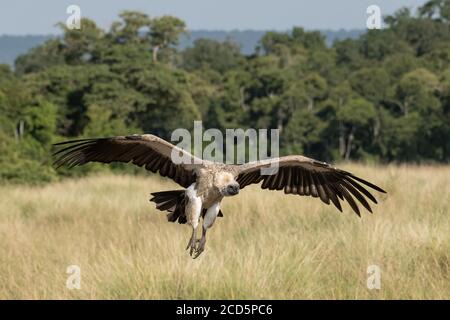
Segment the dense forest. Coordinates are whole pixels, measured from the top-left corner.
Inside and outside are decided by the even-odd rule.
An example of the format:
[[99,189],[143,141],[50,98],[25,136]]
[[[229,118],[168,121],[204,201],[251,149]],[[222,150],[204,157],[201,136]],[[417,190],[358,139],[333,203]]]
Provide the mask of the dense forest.
[[[182,50],[175,49],[180,37],[186,30],[185,22],[175,17],[165,16],[152,18],[140,12],[124,11],[108,30],[102,30],[90,19],[82,19],[81,30],[69,30],[62,23],[63,36],[48,41],[16,59],[14,71],[7,65],[0,65],[0,180],[14,182],[39,182],[54,180],[58,175],[52,166],[51,144],[66,139],[140,133],[152,133],[167,139],[175,128],[192,128],[194,120],[203,120],[205,128],[280,128],[281,154],[300,153],[326,161],[355,160],[379,162],[449,162],[450,152],[450,0],[431,0],[414,12],[405,8],[385,18],[386,29],[370,30],[356,39],[337,41],[330,47],[326,45],[323,35],[296,27],[289,32],[267,32],[260,41],[253,55],[244,55],[233,41],[196,40],[193,47]],[[71,172],[60,170],[59,175],[82,174],[93,168],[89,166]],[[123,171],[123,165],[112,168]]]

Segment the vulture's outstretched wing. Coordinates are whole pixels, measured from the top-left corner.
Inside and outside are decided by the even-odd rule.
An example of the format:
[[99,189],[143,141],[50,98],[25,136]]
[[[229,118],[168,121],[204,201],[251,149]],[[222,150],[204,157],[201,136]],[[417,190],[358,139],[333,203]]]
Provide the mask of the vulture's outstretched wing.
[[[53,154],[56,158],[54,164],[58,167],[65,165],[72,167],[90,162],[99,162],[106,163],[117,162],[132,163],[139,166],[145,166],[146,169],[154,172],[158,172],[162,176],[171,178],[180,185],[184,187],[190,186],[195,180],[194,163],[202,162],[189,153],[154,135],[145,134],[141,135],[120,136],[105,138],[76,140],[58,143],[54,145],[61,148]],[[178,152],[180,157],[182,156],[189,160],[179,164],[174,163],[171,156],[173,151]]]
[[[360,216],[360,211],[355,201],[355,197],[368,211],[372,212],[371,208],[365,197],[369,198],[372,202],[377,203],[376,198],[364,187],[369,187],[379,192],[386,193],[383,189],[348,172],[333,167],[326,163],[302,156],[287,156],[281,158],[258,161],[245,164],[235,167],[238,173],[237,180],[241,189],[250,184],[262,182],[261,189],[278,190],[283,190],[287,194],[296,194],[306,196],[319,197],[325,204],[330,204],[330,200],[340,211],[343,211],[339,200],[346,200],[358,216]],[[268,168],[278,164],[278,170],[275,174],[269,175],[263,175],[261,169]]]

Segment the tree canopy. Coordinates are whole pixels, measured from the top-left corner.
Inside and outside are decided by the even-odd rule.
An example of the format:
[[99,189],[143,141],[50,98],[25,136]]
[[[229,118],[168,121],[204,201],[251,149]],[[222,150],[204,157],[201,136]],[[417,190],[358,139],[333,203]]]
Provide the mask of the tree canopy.
[[[69,30],[62,24],[63,37],[50,40],[16,59],[14,70],[5,65],[0,65],[0,177],[2,181],[49,181],[58,177],[51,165],[51,144],[62,139],[140,133],[152,133],[168,139],[175,128],[192,129],[194,120],[203,120],[204,127],[224,130],[228,128],[276,128],[280,130],[281,154],[301,153],[327,161],[364,160],[387,162],[448,162],[450,154],[450,2],[446,0],[431,0],[418,9],[417,13],[404,9],[384,18],[388,28],[368,31],[358,39],[337,41],[328,47],[322,34],[295,27],[289,32],[267,32],[260,42],[256,54],[247,57],[233,41],[220,42],[204,39],[197,40],[192,47],[179,51],[175,47],[180,35],[187,31],[183,20],[171,16],[153,17],[134,11],[122,12],[109,30],[102,30],[90,19],[81,20],[81,30]],[[72,174],[81,174],[90,170],[84,168]]]

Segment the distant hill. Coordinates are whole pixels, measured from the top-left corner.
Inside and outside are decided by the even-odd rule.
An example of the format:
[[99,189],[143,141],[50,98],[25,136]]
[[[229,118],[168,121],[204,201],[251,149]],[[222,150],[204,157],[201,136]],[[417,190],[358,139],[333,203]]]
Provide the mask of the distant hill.
[[[252,54],[257,44],[266,31],[248,30],[241,31],[237,30],[233,31],[219,31],[195,30],[190,32],[189,35],[181,36],[179,48],[181,49],[192,46],[195,40],[202,38],[206,38],[220,41],[224,41],[230,39],[234,41],[240,45],[241,49],[244,54]],[[39,45],[47,40],[58,36],[54,35],[32,35],[18,36],[2,35],[0,38],[0,63],[13,65],[14,61],[18,55],[24,54],[30,49]],[[337,31],[329,30],[320,31],[325,35],[327,44],[330,46],[334,41],[349,38],[357,38],[366,31],[364,30],[339,30]]]
[[56,36],[48,35],[34,35],[16,36],[2,35],[0,38],[0,63],[8,64],[13,65],[15,58],[19,55],[26,53],[30,49],[39,45],[49,39]]

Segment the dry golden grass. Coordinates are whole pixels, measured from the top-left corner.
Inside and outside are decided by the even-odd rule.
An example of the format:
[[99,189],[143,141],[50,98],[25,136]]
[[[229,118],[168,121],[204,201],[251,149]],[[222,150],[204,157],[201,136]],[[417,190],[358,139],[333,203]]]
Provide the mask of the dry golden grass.
[[[224,218],[220,218],[209,232],[206,250],[197,260],[192,260],[184,249],[191,232],[186,226],[166,222],[165,215],[154,208],[154,204],[148,202],[148,192],[175,188],[173,184],[155,177],[101,176],[60,182],[42,187],[0,186],[0,298],[39,299],[120,299],[124,298],[255,299],[265,298],[282,299],[392,299],[450,299],[450,219],[448,206],[450,202],[450,167],[375,166],[345,165],[346,169],[371,180],[390,192],[387,196],[376,195],[380,202],[374,209],[374,215],[364,212],[362,219],[351,213],[347,204],[343,214],[315,199],[284,195],[278,192],[260,191],[258,187],[246,188],[239,196],[223,201]],[[66,289],[66,268],[71,264],[81,266],[81,290]],[[382,269],[381,290],[367,290],[367,266],[377,264]]]

